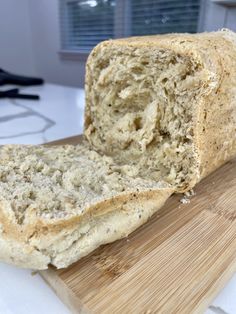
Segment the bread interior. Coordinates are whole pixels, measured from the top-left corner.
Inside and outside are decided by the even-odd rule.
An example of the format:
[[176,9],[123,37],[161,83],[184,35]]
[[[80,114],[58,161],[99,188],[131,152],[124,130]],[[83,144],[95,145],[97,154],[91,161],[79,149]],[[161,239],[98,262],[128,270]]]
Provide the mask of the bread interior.
[[157,181],[163,180],[175,186],[186,186],[196,174],[197,166],[193,140],[194,136],[194,116],[196,116],[196,108],[206,85],[206,74],[200,62],[189,56],[178,54],[170,50],[161,48],[150,49],[150,47],[129,45],[125,47],[117,44],[103,45],[95,49],[87,66],[87,112],[85,126],[85,134],[92,145],[99,151],[113,157],[119,165],[127,164],[132,168],[133,172],[144,178]]
[[15,220],[18,225],[26,225],[32,223],[40,217],[47,221],[52,220],[68,219],[75,216],[80,216],[92,205],[113,197],[131,192],[147,191],[154,188],[165,187],[165,184],[143,179],[137,176],[130,175],[130,167],[125,165],[117,167],[114,163],[112,157],[102,156],[92,150],[86,142],[76,146],[57,146],[53,147],[37,146],[15,145],[5,145],[0,150],[0,202],[4,202],[7,213],[7,215],[13,215]]

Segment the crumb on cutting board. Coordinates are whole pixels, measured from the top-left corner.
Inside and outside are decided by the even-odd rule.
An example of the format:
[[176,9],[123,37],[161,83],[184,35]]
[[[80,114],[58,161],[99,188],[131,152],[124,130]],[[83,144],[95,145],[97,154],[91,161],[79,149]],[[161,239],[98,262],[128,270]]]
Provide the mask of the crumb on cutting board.
[[183,197],[180,199],[180,201],[182,204],[186,204],[190,203],[190,198],[194,196],[195,195],[196,195],[195,191],[192,189],[184,193]]

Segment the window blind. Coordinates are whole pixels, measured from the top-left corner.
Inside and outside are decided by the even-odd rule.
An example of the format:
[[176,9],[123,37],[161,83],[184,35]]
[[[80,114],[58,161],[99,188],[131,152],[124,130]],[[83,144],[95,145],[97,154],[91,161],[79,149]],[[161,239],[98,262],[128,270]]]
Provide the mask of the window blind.
[[200,0],[155,0],[131,0],[131,12],[132,16],[131,21],[131,35],[141,35],[162,33],[177,32],[188,32],[192,33],[197,32],[199,12],[200,10]]
[[114,22],[115,0],[79,0],[75,1],[71,0],[67,0],[61,2],[61,20],[62,42],[62,48],[66,50],[71,50],[90,51],[98,42],[114,37]]
[[193,33],[197,31],[201,0],[60,0],[60,17],[62,45],[63,50],[87,52],[91,50],[95,45],[101,41],[111,38],[115,38],[133,35],[142,35],[163,33],[176,32],[188,32]]

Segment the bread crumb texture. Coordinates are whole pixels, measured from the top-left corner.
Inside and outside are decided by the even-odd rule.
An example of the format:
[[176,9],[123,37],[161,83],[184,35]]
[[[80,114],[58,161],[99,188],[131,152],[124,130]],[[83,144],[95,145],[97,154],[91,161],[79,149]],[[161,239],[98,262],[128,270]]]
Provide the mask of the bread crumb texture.
[[92,204],[107,198],[113,197],[123,192],[134,191],[157,188],[160,184],[150,180],[144,180],[136,176],[136,172],[134,167],[128,165],[118,166],[114,163],[111,157],[101,156],[85,144],[76,146],[62,146],[54,147],[5,145],[0,150],[0,158],[1,162],[0,167],[0,200],[9,202],[10,207],[14,213],[18,224],[27,223],[33,211],[39,216],[45,219],[53,219],[68,218],[75,215],[81,215],[86,208]]

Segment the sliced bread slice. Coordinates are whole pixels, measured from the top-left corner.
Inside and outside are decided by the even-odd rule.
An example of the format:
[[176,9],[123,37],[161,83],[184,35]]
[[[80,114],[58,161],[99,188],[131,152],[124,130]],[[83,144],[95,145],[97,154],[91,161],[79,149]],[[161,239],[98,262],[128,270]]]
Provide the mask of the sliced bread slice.
[[0,207],[0,260],[19,266],[37,269],[46,269],[50,263],[59,268],[68,266],[101,245],[125,237],[143,223],[162,206],[173,190],[166,184],[140,178],[134,168],[126,165],[117,166],[111,157],[102,156],[90,149],[86,142],[85,143],[77,146],[57,146],[53,147],[8,145],[0,148]]

